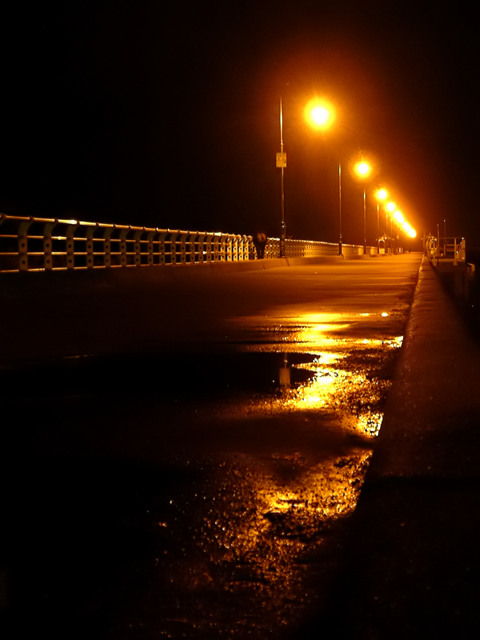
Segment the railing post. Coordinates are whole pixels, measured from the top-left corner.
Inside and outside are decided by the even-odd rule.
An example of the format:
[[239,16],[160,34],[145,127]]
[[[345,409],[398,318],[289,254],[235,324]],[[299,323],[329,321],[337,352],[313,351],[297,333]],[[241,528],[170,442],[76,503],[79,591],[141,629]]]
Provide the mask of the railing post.
[[141,266],[141,237],[143,233],[144,229],[136,229],[133,235],[134,243],[134,260],[135,266]]
[[219,243],[220,239],[219,238],[219,234],[215,233],[213,236],[212,241],[213,245],[212,256],[212,260],[215,262],[220,260],[220,254]]
[[18,243],[19,265],[19,271],[28,271],[28,230],[34,220],[31,218],[23,221],[19,224],[18,231]]
[[45,223],[43,229],[43,242],[44,264],[44,268],[47,270],[52,270],[53,268],[52,238],[52,233],[53,229],[57,223],[57,220]]
[[188,239],[189,249],[188,253],[189,257],[189,262],[194,264],[197,260],[196,259],[196,248],[195,243],[197,236],[197,232],[193,232],[188,234]]
[[204,241],[205,235],[203,232],[199,232],[198,237],[198,262],[203,264],[204,260]]
[[153,243],[153,239],[155,232],[155,230],[149,230],[147,234],[146,233],[147,249],[147,262],[149,266],[152,266],[154,263]]
[[74,233],[77,227],[78,227],[78,223],[67,224],[66,231],[66,265],[67,269],[75,269],[75,260]]
[[93,237],[96,229],[98,225],[94,226],[89,226],[86,231],[86,265],[87,269],[94,269],[94,244]]
[[236,235],[235,234],[232,238],[232,260],[235,262],[239,260],[239,244],[240,236]]
[[227,236],[223,236],[224,240],[225,254],[225,260],[230,263],[233,259],[233,247],[234,239],[232,235],[225,235]]
[[208,233],[206,239],[206,262],[211,263],[214,258],[215,244],[215,235],[211,233]]
[[120,241],[120,254],[121,254],[120,258],[121,266],[123,267],[127,267],[127,234],[129,230],[129,227],[121,230],[119,235]]
[[171,264],[176,264],[177,262],[177,232],[173,231],[170,231],[170,248],[171,260]]
[[166,236],[168,232],[166,230],[162,231],[161,232],[157,230],[159,238],[158,242],[159,254],[159,264],[164,265],[166,262]]
[[110,268],[112,265],[111,242],[111,236],[114,228],[115,227],[111,226],[104,229],[103,236],[104,265],[106,268]]
[[182,264],[186,264],[187,260],[186,258],[187,254],[187,250],[186,246],[188,234],[185,232],[181,232],[180,237],[180,256],[181,262]]
[[220,249],[219,254],[219,260],[221,261],[225,261],[227,260],[226,249],[226,239],[225,237],[222,233],[219,238]]

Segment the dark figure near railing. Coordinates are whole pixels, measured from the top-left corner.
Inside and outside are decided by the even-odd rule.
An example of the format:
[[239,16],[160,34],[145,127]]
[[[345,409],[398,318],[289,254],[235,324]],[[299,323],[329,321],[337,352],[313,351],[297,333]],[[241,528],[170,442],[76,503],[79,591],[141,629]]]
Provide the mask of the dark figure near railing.
[[257,232],[254,238],[254,243],[256,250],[258,259],[263,259],[265,254],[265,248],[267,240],[267,235],[263,232]]

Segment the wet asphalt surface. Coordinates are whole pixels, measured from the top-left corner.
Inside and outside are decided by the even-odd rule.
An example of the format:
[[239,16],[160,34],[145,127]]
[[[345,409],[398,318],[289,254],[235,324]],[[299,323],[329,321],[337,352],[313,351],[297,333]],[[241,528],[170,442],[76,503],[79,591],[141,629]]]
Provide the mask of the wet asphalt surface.
[[[222,638],[314,638],[328,615],[329,592],[344,551],[344,542],[372,453],[414,289],[418,260],[405,255],[394,284],[383,275],[376,279],[373,261],[361,264],[357,292],[344,300],[330,283],[331,299],[318,304],[310,288],[302,309],[276,306],[268,315],[255,309],[241,318],[231,316],[219,327],[182,349],[179,342],[119,354],[81,353],[23,363],[2,369],[2,401],[4,420],[2,459],[4,521],[1,562],[6,568],[7,599],[6,638],[45,633],[49,638],[189,638],[203,640]],[[297,277],[316,284],[320,272],[303,268]],[[355,270],[342,275],[350,284]]]

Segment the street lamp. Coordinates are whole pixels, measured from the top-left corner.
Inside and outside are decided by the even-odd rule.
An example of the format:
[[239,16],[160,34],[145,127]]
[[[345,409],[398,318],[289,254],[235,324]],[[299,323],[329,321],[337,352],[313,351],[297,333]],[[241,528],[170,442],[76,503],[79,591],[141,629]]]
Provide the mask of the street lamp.
[[286,228],[285,211],[284,175],[284,171],[286,167],[286,153],[284,152],[283,129],[283,105],[282,98],[280,98],[279,105],[280,142],[280,152],[276,154],[276,167],[281,169],[281,223],[280,246],[280,257],[285,257]]
[[307,103],[304,110],[304,115],[308,123],[314,128],[322,130],[330,128],[336,118],[336,114],[335,109],[331,103],[325,99],[316,97]]
[[416,237],[416,231],[408,222],[404,221],[402,225],[402,228],[405,233],[412,239]]
[[[370,164],[364,160],[362,160],[357,162],[354,166],[354,170],[357,176],[361,180],[367,180],[373,170]],[[364,255],[366,252],[367,241],[366,224],[366,189],[364,183],[363,192],[363,206],[364,228]]]
[[[393,235],[393,230],[392,215],[394,211],[395,213],[396,208],[397,208],[395,203],[391,201],[389,202],[388,202],[385,208],[386,210],[390,215],[390,235]],[[387,227],[386,229],[386,234],[387,232]]]
[[404,216],[402,212],[398,210],[395,210],[393,216],[396,221],[399,225],[402,225],[405,220]]
[[[316,129],[324,130],[330,128],[336,118],[336,111],[333,105],[325,99],[314,98],[307,103],[304,111],[304,115],[309,125]],[[342,187],[342,169],[340,161],[338,164],[338,209],[339,215],[338,248],[338,254],[342,256]]]
[[379,223],[380,214],[379,209],[380,211],[380,204],[381,200],[382,202],[387,198],[388,194],[387,190],[384,188],[380,188],[376,191],[375,195],[377,202],[376,209],[377,207],[377,240],[380,236],[380,221]]

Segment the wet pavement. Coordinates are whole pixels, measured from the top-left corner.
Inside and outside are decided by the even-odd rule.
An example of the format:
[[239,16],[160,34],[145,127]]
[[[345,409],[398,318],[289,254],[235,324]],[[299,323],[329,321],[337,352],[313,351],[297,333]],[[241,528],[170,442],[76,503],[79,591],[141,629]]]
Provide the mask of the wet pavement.
[[[52,638],[239,638],[306,638],[327,614],[354,513],[382,421],[416,283],[420,256],[415,254],[329,264],[310,264],[204,279],[196,272],[192,282],[183,277],[161,286],[161,310],[152,290],[127,287],[121,300],[116,298],[115,288],[102,282],[103,299],[86,334],[84,323],[94,317],[89,292],[71,299],[63,307],[63,320],[80,324],[78,332],[56,334],[51,358],[25,357],[2,368],[2,403],[9,428],[3,435],[4,538],[2,558],[7,577],[7,618],[9,638],[42,631]],[[131,312],[118,314],[125,301],[135,301],[136,325]],[[187,300],[195,314],[181,315]],[[105,340],[105,324],[117,340]],[[54,291],[42,291],[45,296],[54,304]],[[77,349],[87,341],[89,349]]]

